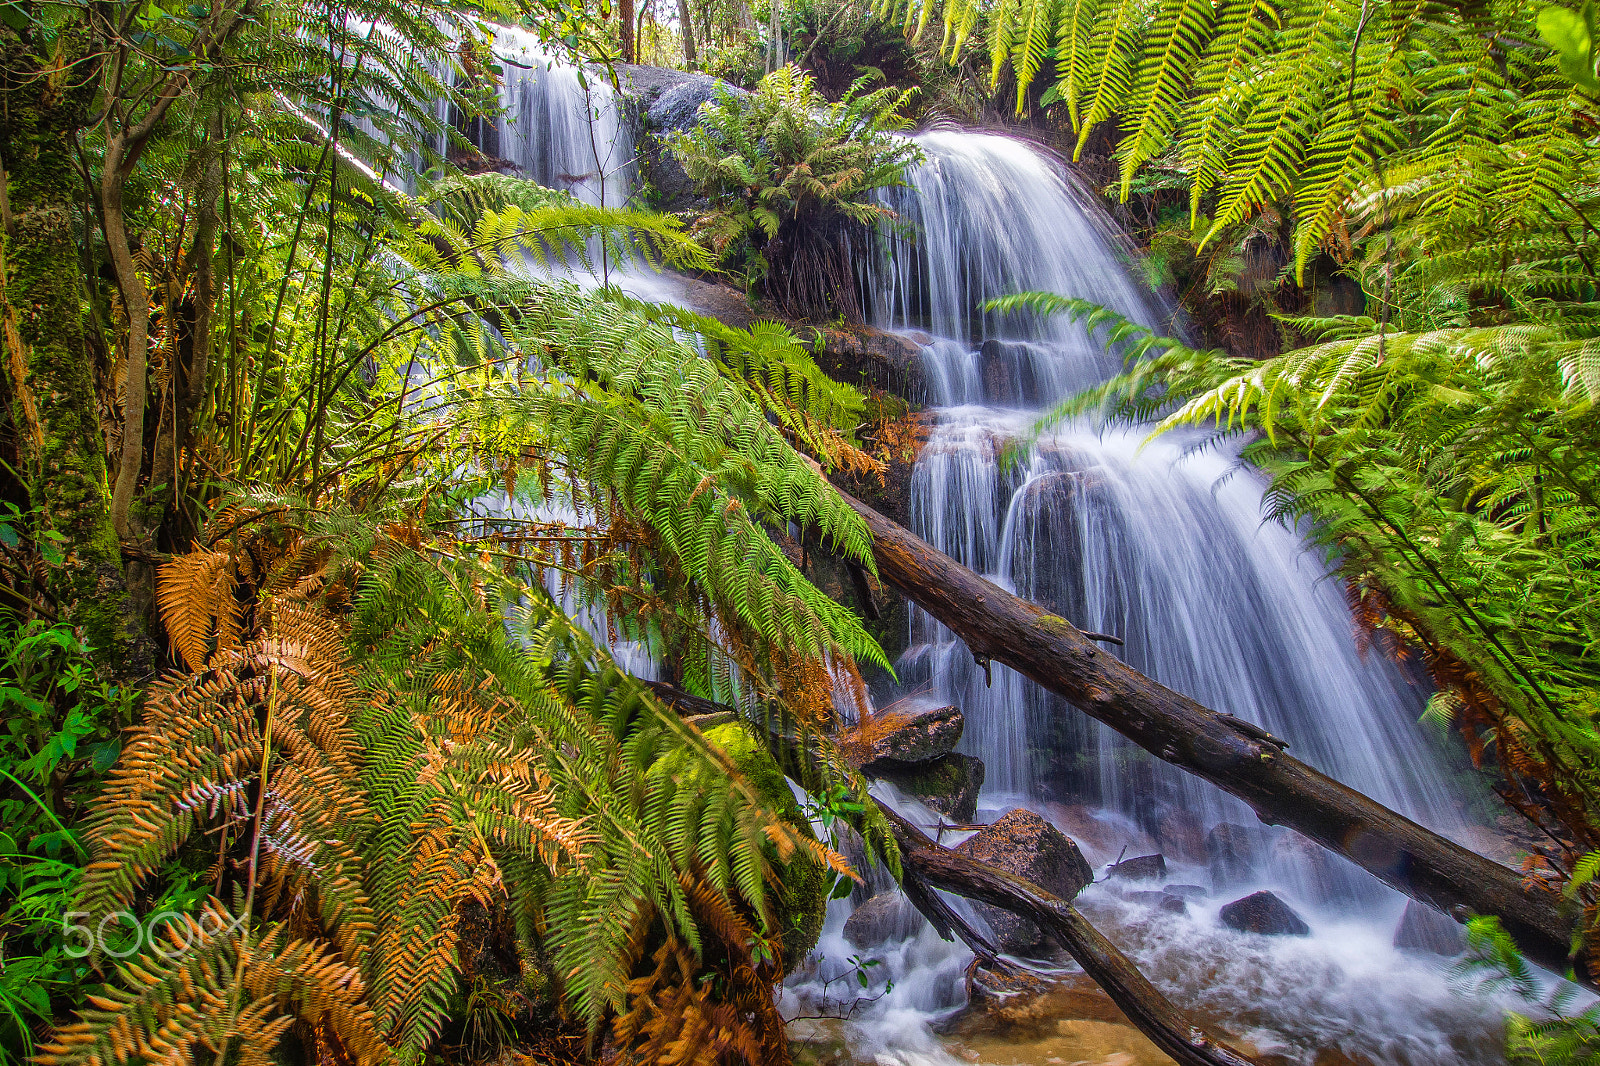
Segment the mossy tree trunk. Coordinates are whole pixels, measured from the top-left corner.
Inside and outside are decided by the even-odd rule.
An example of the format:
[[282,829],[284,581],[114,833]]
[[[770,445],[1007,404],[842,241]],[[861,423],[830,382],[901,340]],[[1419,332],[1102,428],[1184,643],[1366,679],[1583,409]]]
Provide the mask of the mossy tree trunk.
[[64,558],[49,569],[46,593],[59,617],[79,627],[104,662],[126,670],[132,637],[119,541],[113,529],[104,438],[97,413],[86,324],[86,301],[76,237],[82,224],[77,209],[82,190],[72,149],[76,132],[84,124],[95,81],[87,31],[68,25],[48,44],[33,40],[27,32],[0,26],[0,225],[1,309],[9,407],[16,442],[17,468],[31,509],[31,533],[37,543],[55,546]]

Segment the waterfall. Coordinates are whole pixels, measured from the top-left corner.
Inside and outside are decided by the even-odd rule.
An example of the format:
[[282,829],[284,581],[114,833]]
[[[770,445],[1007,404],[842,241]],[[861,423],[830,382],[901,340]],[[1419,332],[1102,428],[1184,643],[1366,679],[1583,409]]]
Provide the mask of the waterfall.
[[569,192],[585,203],[614,207],[624,206],[635,188],[634,149],[613,91],[604,76],[557,60],[531,33],[513,28],[498,28],[494,49],[503,66],[500,94],[501,111],[492,148],[485,144],[485,153],[509,160],[525,176],[544,186]]
[[[899,216],[862,270],[862,286],[877,325],[919,335],[937,424],[910,477],[909,519],[917,534],[1001,585],[1091,630],[1123,639],[1112,651],[1148,676],[1287,739],[1291,753],[1430,827],[1454,835],[1466,822],[1451,799],[1450,770],[1416,723],[1424,695],[1408,674],[1378,654],[1362,655],[1342,590],[1297,533],[1263,517],[1263,479],[1229,452],[1174,434],[1146,443],[1144,431],[1066,424],[1008,463],[1005,452],[1054,401],[1114,374],[1118,361],[1082,329],[1064,320],[982,313],[986,299],[1036,289],[1089,299],[1150,327],[1164,325],[1165,309],[1135,278],[1137,266],[1095,204],[1048,155],[1014,139],[942,130],[917,136],[927,159],[882,199]],[[901,687],[961,706],[968,724],[959,749],[986,763],[980,823],[1019,805],[1038,811],[1077,841],[1093,864],[1159,849],[1175,883],[1196,883],[1181,914],[1165,913],[1124,881],[1089,886],[1078,904],[1176,1002],[1289,1062],[1309,1066],[1333,1048],[1367,1061],[1425,1065],[1500,1062],[1494,1016],[1498,1007],[1455,996],[1441,964],[1394,949],[1390,940],[1404,900],[1363,871],[1293,833],[1260,825],[1247,805],[1155,758],[1003,665],[983,669],[943,625],[913,606],[908,649],[896,666]],[[855,1026],[855,1046],[883,1066],[960,1066],[927,1029],[966,999],[957,974],[970,955],[922,931],[876,949],[870,1020]],[[1218,918],[1223,903],[1269,887],[1310,920],[1311,937],[1266,937],[1229,931]],[[813,973],[791,982],[803,1011],[823,1009],[857,949],[841,936],[850,902],[833,905]],[[1085,1045],[1064,1036],[1054,1058],[1046,1045],[967,1044],[967,1059],[1058,1062],[1085,1057]],[[1223,825],[1249,864],[1222,877],[1208,863],[1208,833]],[[940,816],[881,782],[873,791],[916,823],[932,827]]]
[[978,310],[990,298],[1030,289],[1070,294],[1115,308],[1134,321],[1153,328],[1161,325],[1159,309],[1123,265],[1132,255],[1119,256],[1115,230],[1055,163],[1022,142],[1001,136],[940,130],[916,136],[926,161],[909,171],[906,186],[884,191],[879,198],[898,218],[864,280],[874,324],[893,329],[919,328],[940,339],[930,354],[935,404],[947,406],[984,401],[996,406],[1035,408],[1104,379],[1117,369],[1117,362],[1076,323],[1026,314],[1003,315]]
[[[994,580],[1090,629],[1124,639],[1116,654],[1177,690],[1264,726],[1291,744],[1291,752],[1431,827],[1450,833],[1460,825],[1439,759],[1415,724],[1421,696],[1401,669],[1358,651],[1342,593],[1294,532],[1262,519],[1262,481],[1225,451],[1186,451],[1192,442],[1169,436],[1141,448],[1143,433],[1069,426],[1042,439],[1019,463],[1002,463],[1002,453],[1049,404],[1116,371],[1119,362],[1081,328],[1064,320],[979,312],[983,300],[1023,290],[1043,290],[1092,299],[1152,328],[1166,325],[1166,308],[1135,280],[1137,262],[1093,202],[1045,152],[997,135],[937,131],[917,136],[927,156],[904,187],[883,193],[900,223],[863,262],[862,287],[876,325],[924,334],[926,375],[939,421],[911,476],[910,519],[918,534]],[[1301,1066],[1329,1047],[1408,1066],[1495,1062],[1495,1008],[1453,995],[1438,964],[1396,951],[1389,943],[1401,901],[1364,872],[1257,820],[1242,803],[1148,756],[1057,698],[1000,665],[985,673],[942,624],[914,608],[899,679],[962,706],[968,723],[961,747],[988,765],[980,818],[1021,804],[1043,812],[1103,864],[1123,845],[1164,850],[1179,877],[1206,882],[1204,832],[1223,821],[1246,826],[1260,846],[1254,884],[1276,888],[1313,921],[1312,938],[1254,938],[1219,927],[1219,905],[1252,886],[1227,887],[1173,916],[1093,885],[1079,903],[1173,999]],[[851,901],[833,900],[819,950],[788,983],[786,1013],[850,1011],[853,1057],[887,1066],[961,1066],[928,1025],[962,1005],[969,953],[925,928],[909,938],[865,952],[842,937]],[[501,96],[506,112],[485,152],[512,160],[529,176],[595,204],[622,205],[633,189],[632,147],[608,88],[548,59],[528,35],[505,30],[496,49],[509,60]],[[673,278],[624,270],[610,276],[643,297],[680,301]],[[923,826],[939,816],[882,781],[873,792]],[[599,640],[611,635],[602,616],[582,608],[569,587],[551,587]],[[612,648],[636,673],[654,670],[646,647],[619,641]],[[1015,1061],[1003,1047],[992,1061]]]
[[[940,131],[917,136],[927,159],[883,199],[914,239],[890,235],[863,279],[877,325],[934,333],[923,354],[939,422],[913,472],[909,511],[915,531],[947,554],[1090,631],[1113,634],[1126,643],[1112,650],[1140,671],[1208,705],[1263,726],[1290,743],[1293,754],[1419,821],[1448,833],[1460,824],[1439,758],[1416,723],[1422,697],[1410,678],[1379,655],[1360,655],[1343,593],[1293,531],[1262,519],[1262,480],[1224,451],[1185,452],[1190,442],[1174,435],[1141,447],[1143,432],[1074,426],[1046,436],[1021,462],[1005,468],[1001,453],[1047,405],[1116,371],[1116,359],[1075,323],[982,312],[983,301],[1022,290],[1045,290],[1099,302],[1144,325],[1159,326],[1163,309],[1135,279],[1112,228],[1056,162],[1023,142],[993,135]],[[963,706],[969,726],[963,747],[986,762],[989,807],[1052,802],[1122,815],[1162,847],[1195,850],[1195,837],[1223,821],[1256,827],[1246,805],[1151,757],[1008,668],[978,669],[963,645],[926,613],[913,609],[910,648],[899,667],[903,682]],[[1262,848],[1276,856],[1265,873],[1312,898],[1370,897],[1376,884],[1343,861],[1319,859],[1313,870],[1262,828]]]

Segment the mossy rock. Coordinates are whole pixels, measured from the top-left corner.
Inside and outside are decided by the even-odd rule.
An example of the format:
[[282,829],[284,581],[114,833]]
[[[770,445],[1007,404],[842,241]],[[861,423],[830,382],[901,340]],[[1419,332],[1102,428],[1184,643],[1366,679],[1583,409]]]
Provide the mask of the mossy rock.
[[902,791],[918,799],[932,809],[958,823],[970,823],[975,816],[977,798],[983,784],[985,768],[980,759],[958,753],[950,753],[925,762],[915,763],[899,763],[886,759],[878,760],[865,769],[869,777],[888,780]]
[[[830,876],[826,870],[809,857],[796,855],[777,871],[779,888],[774,909],[779,928],[783,931],[781,939],[786,973],[793,970],[816,946],[825,920]],[[707,739],[724,752],[755,789],[763,804],[799,830],[802,835],[814,838],[813,831],[776,762],[742,725],[731,723],[706,731]]]

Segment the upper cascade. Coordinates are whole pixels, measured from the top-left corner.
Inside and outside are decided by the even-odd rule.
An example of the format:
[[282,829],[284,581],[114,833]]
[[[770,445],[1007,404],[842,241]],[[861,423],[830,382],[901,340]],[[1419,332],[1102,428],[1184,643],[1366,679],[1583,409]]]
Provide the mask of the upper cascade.
[[502,111],[494,131],[494,144],[483,144],[484,153],[510,161],[525,176],[545,186],[566,191],[587,204],[609,207],[624,207],[636,186],[634,145],[621,116],[616,95],[604,77],[557,59],[532,33],[511,27],[496,30],[495,50],[504,68],[500,90]]
[[[942,405],[988,400],[1009,406],[1040,407],[1116,372],[1119,362],[1079,326],[1059,316],[1003,315],[980,310],[985,301],[1018,292],[1045,291],[1081,297],[1111,308],[1137,323],[1156,329],[1163,325],[1160,307],[1128,272],[1133,256],[1120,250],[1117,233],[1057,161],[1039,149],[1007,136],[939,129],[914,136],[927,158],[908,172],[906,186],[881,191],[879,201],[896,213],[862,278],[872,323],[885,328],[923,330],[945,341],[947,357],[958,360],[984,341],[1010,346],[1004,361],[1013,364],[1009,386],[995,386],[996,372],[976,364],[948,368],[948,394],[929,397]],[[987,395],[1010,388],[1011,395]]]

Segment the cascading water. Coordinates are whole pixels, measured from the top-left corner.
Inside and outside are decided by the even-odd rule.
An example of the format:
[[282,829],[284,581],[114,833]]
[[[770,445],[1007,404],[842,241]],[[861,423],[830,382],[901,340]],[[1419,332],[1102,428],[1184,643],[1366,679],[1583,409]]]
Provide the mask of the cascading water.
[[[1021,461],[1007,467],[1001,453],[1053,402],[1114,372],[1117,360],[1072,322],[982,313],[985,300],[1036,289],[1089,299],[1150,327],[1162,325],[1162,309],[1133,278],[1114,232],[1051,159],[1021,142],[992,135],[939,131],[917,137],[928,158],[884,199],[914,236],[890,239],[862,274],[875,325],[932,333],[923,355],[938,422],[912,473],[909,512],[916,533],[991,579],[1091,630],[1122,638],[1114,652],[1147,675],[1287,739],[1296,756],[1447,835],[1465,827],[1443,758],[1416,723],[1422,695],[1395,665],[1360,653],[1342,593],[1293,531],[1263,519],[1261,479],[1227,454],[1169,436],[1144,445],[1144,432],[1070,425],[1043,437]],[[981,668],[945,627],[913,607],[909,648],[898,666],[901,685],[962,707],[968,724],[960,749],[986,763],[980,822],[1018,806],[1034,808],[1075,838],[1094,862],[1161,849],[1178,880],[1210,884],[1205,834],[1221,823],[1234,823],[1255,854],[1254,870],[1174,916],[1133,900],[1108,883],[1087,889],[1082,904],[1178,1002],[1219,1019],[1260,1048],[1306,1064],[1328,1046],[1387,1063],[1495,1062],[1491,1012],[1451,994],[1442,968],[1396,951],[1389,941],[1403,900],[1359,869],[1292,834],[1259,826],[1247,805],[1158,761],[1006,667]],[[898,987],[875,1006],[875,1028],[857,1024],[858,1039],[883,1062],[940,1058],[938,1047],[908,1019],[961,1002],[951,980],[953,947],[941,955],[928,929],[883,956]],[[1257,887],[1272,887],[1312,920],[1312,938],[1269,941],[1220,928],[1217,908]],[[843,960],[854,950],[840,938],[843,904],[821,950]],[[931,826],[938,817],[897,796],[893,800]]]
[[486,154],[503,158],[516,165],[520,173],[546,187],[567,191],[585,203],[610,207],[623,207],[634,190],[634,146],[620,115],[615,94],[603,76],[557,61],[530,32],[504,27],[496,31],[495,50],[504,68],[500,91],[501,112],[493,145],[484,145]]
[[[1045,438],[1015,470],[1003,470],[999,454],[1041,407],[1110,373],[1114,359],[1076,324],[983,314],[981,303],[1012,291],[1046,290],[1089,299],[1152,326],[1162,315],[1130,277],[1107,230],[1053,162],[1023,143],[991,135],[939,132],[918,138],[928,158],[889,201],[922,239],[892,246],[866,280],[879,325],[930,328],[944,337],[924,349],[932,383],[963,381],[962,387],[931,398],[942,409],[938,427],[913,474],[910,509],[915,530],[942,550],[1084,628],[1124,639],[1116,654],[1171,687],[1265,727],[1289,741],[1300,757],[1427,824],[1448,831],[1459,823],[1436,756],[1414,723],[1420,698],[1397,669],[1358,654],[1344,600],[1294,534],[1262,519],[1259,481],[1216,451],[1185,456],[1182,444],[1163,440],[1139,449],[1144,434],[1071,428]],[[1204,823],[1253,819],[1245,806],[1159,763],[1130,769],[1133,754],[1117,737],[1001,667],[986,676],[933,618],[914,613],[910,676],[967,709],[973,754],[987,761],[990,789],[1022,798],[1050,792],[1122,812],[1154,834],[1166,813],[1186,812]],[[1073,758],[1070,768],[1037,751],[1045,737]]]
[[[891,240],[864,265],[862,282],[876,325],[934,335],[924,349],[929,395],[940,420],[912,475],[910,510],[915,530],[946,552],[1085,628],[1122,637],[1119,653],[1142,672],[1288,739],[1296,755],[1447,834],[1461,826],[1438,759],[1414,724],[1420,697],[1396,668],[1358,653],[1342,597],[1293,533],[1262,520],[1260,480],[1220,452],[1187,453],[1170,438],[1140,449],[1142,434],[1069,427],[1046,438],[1016,467],[1003,467],[999,454],[1051,402],[1108,376],[1118,363],[1080,327],[1063,320],[981,313],[983,300],[1022,290],[1044,290],[1091,299],[1149,326],[1163,326],[1163,310],[1133,278],[1115,232],[1049,157],[1014,139],[941,130],[918,136],[928,160],[885,198],[913,236]],[[1494,1061],[1496,1010],[1451,994],[1439,965],[1394,951],[1389,940],[1401,901],[1362,872],[1288,835],[1256,827],[1259,883],[1279,889],[1313,921],[1313,937],[1264,940],[1220,928],[1216,909],[1245,885],[1171,915],[1126,899],[1108,885],[1088,888],[1080,903],[1169,995],[1289,1062],[1310,1064],[1322,1048],[1408,1065]],[[1077,839],[1094,862],[1114,860],[1120,847],[1164,849],[1177,878],[1205,882],[1203,832],[1221,821],[1255,825],[1244,805],[1157,762],[1003,666],[984,673],[944,627],[915,610],[900,680],[962,706],[968,722],[962,748],[988,765],[980,821],[1018,805],[1040,810]],[[852,903],[834,901],[818,952],[791,980],[790,1010],[849,1013],[852,1050],[885,1066],[958,1066],[930,1026],[962,1005],[968,952],[922,931],[866,954],[841,937]],[[501,88],[507,113],[490,153],[511,159],[529,176],[592,203],[621,206],[632,191],[632,147],[608,88],[549,61],[530,38],[507,30],[496,49],[513,61]],[[1082,1044],[1027,1049],[968,1048],[967,1061],[1052,1063],[1084,1058]],[[873,789],[913,820],[932,826],[938,816],[884,783]],[[640,295],[672,301],[672,287],[639,280]],[[859,974],[871,990],[852,1007]]]

